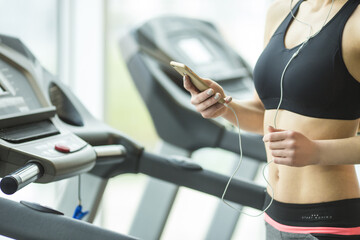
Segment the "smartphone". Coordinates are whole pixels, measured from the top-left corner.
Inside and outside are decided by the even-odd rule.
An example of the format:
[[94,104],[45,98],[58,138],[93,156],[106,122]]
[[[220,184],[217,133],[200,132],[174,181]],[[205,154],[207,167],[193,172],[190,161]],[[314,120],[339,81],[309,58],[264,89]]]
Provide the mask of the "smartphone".
[[[201,91],[203,91],[209,88],[209,87],[205,81],[195,73],[186,65],[185,64],[173,61],[171,61],[170,64],[175,70],[183,76],[187,75],[189,76],[191,81],[196,88]],[[224,99],[220,98],[218,102],[221,103],[225,103]]]

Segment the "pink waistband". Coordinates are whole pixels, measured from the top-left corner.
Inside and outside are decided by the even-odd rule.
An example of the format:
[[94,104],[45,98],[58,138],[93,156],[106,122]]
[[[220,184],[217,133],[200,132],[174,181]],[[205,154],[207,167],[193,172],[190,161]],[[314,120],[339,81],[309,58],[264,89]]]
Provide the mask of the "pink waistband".
[[344,235],[360,235],[360,227],[343,228],[337,227],[307,227],[291,226],[282,224],[277,222],[265,213],[264,215],[265,217],[265,221],[276,229],[283,232],[296,233],[300,233],[304,234],[315,233],[329,234]]

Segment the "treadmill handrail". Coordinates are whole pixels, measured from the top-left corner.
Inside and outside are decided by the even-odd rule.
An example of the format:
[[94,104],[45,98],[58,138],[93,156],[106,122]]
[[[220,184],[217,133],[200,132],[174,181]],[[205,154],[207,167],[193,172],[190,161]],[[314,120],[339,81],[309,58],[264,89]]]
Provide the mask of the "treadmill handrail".
[[120,157],[124,157],[126,154],[126,150],[124,146],[119,144],[115,145],[107,145],[97,146],[93,146],[93,148],[95,151],[98,158],[103,157],[113,156]]
[[[229,180],[229,176],[228,176],[204,169],[200,167],[193,167],[187,168],[184,163],[180,161],[179,164],[174,163],[173,159],[164,157],[144,151],[139,162],[139,172],[180,186],[184,186],[196,190],[221,198],[222,195],[227,182]],[[262,211],[266,194],[266,188],[262,186],[243,180],[237,179],[233,179],[227,192],[225,199],[236,203],[254,208]]]
[[56,240],[75,239],[98,240],[100,239],[105,240],[111,240],[115,239],[122,240],[135,240],[136,238],[104,229],[94,225],[65,216],[37,211],[19,203],[8,199],[0,198],[0,231],[1,235],[21,240]]

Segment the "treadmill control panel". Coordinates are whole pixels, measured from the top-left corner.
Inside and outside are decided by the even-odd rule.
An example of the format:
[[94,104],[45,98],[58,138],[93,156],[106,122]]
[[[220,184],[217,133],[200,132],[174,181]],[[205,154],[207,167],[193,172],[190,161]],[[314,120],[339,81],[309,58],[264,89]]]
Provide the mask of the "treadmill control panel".
[[37,154],[43,157],[60,157],[67,153],[73,153],[78,151],[84,148],[88,144],[77,137],[76,139],[73,135],[69,134],[61,137],[57,136],[53,138],[48,138],[46,142],[42,141],[36,142],[36,141],[26,144],[24,144],[19,148],[29,153]]
[[[165,72],[172,72],[165,67],[170,67],[169,62],[174,61],[180,62],[185,64],[195,71],[200,77],[209,78],[218,82],[224,89],[230,95],[238,99],[247,99],[252,96],[254,87],[252,80],[252,70],[248,65],[225,41],[217,30],[215,26],[207,22],[190,18],[174,17],[160,17],[147,22],[136,30],[137,35],[136,40],[141,47],[139,49],[146,49],[145,53],[166,66],[161,69]],[[173,77],[170,73],[169,78],[173,80],[182,90],[182,80],[175,74]]]
[[26,182],[16,179],[19,187],[34,181],[45,183],[71,177],[90,170],[95,164],[96,154],[93,148],[86,142],[69,131],[60,119],[56,115],[55,107],[51,104],[44,91],[48,91],[52,76],[46,71],[19,40],[8,36],[0,35],[0,177],[8,179],[1,185],[2,189],[9,189],[6,182],[14,182],[15,176],[12,172],[19,174],[23,173],[21,169],[25,167],[29,171],[35,170],[34,164],[40,168],[35,179],[31,178]]

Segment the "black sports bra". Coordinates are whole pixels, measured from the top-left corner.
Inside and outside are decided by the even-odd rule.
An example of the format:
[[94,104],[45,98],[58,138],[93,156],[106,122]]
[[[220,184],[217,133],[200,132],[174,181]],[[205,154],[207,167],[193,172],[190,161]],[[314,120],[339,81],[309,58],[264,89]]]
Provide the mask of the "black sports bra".
[[[360,0],[348,0],[340,10],[324,27],[315,37],[310,39],[302,49],[297,57],[293,59],[285,73],[283,84],[283,100],[280,108],[303,115],[318,118],[351,120],[360,118],[360,83],[353,78],[348,71],[343,60],[341,46],[343,30],[346,22],[359,4]],[[270,40],[268,44],[259,58],[254,69],[254,80],[256,90],[266,109],[276,109],[279,103],[280,97],[280,83],[281,75],[285,66],[301,44],[290,49],[287,49],[284,44],[284,38],[286,30],[293,19],[290,13],[280,25]],[[296,13],[303,0],[300,0],[294,8],[293,12]]]

